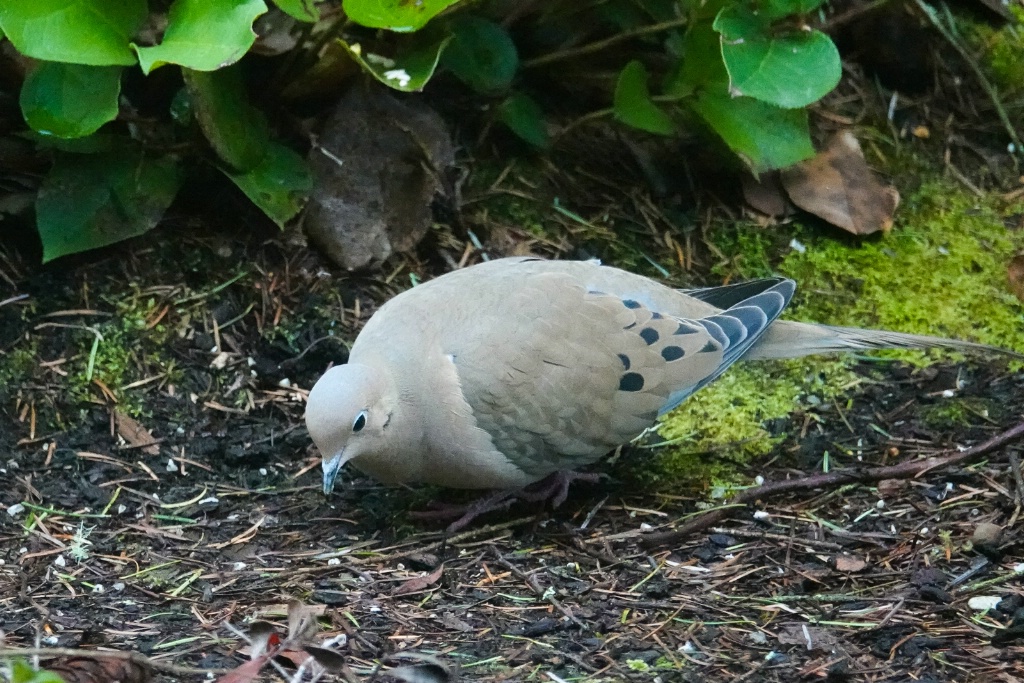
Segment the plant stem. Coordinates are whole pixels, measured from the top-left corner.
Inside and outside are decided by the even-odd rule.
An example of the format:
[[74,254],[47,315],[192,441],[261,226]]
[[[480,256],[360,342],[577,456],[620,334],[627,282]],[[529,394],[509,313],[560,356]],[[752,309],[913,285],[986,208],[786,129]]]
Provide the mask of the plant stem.
[[548,64],[555,62],[600,51],[615,44],[638,37],[657,33],[684,26],[689,23],[689,18],[678,18],[671,20],[646,26],[612,36],[608,38],[581,46],[569,48],[526,60],[521,63],[521,68],[531,68]]

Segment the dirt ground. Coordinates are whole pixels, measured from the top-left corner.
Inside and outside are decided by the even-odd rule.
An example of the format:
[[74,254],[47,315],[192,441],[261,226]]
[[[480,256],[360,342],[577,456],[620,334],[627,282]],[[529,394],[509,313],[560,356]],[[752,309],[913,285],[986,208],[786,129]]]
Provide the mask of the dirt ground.
[[[431,654],[469,680],[1017,681],[1024,677],[1022,550],[1018,526],[1022,491],[1005,448],[964,468],[928,472],[917,479],[788,495],[737,511],[727,523],[663,547],[642,547],[643,534],[673,528],[707,499],[705,491],[653,492],[618,479],[577,489],[558,511],[521,506],[484,518],[451,539],[407,514],[440,492],[383,487],[353,474],[329,500],[319,490],[319,463],[301,423],[304,394],[327,364],[346,358],[342,343],[411,272],[429,278],[431,265],[407,259],[389,277],[356,279],[330,277],[315,254],[270,240],[181,236],[166,228],[137,243],[40,271],[4,252],[5,289],[29,296],[1,307],[4,354],[24,354],[29,381],[3,386],[0,551],[0,623],[7,645],[138,650],[155,661],[205,669],[229,669],[243,661],[244,640],[226,627],[261,619],[282,623],[289,600],[318,608],[323,638],[341,636],[347,680],[369,680],[381,660],[402,651]],[[823,446],[861,454],[864,462],[891,463],[979,442],[1012,425],[1024,412],[1024,377],[999,360],[977,359],[916,372],[898,363],[863,363],[866,386],[845,405],[827,404],[774,428],[789,435],[770,460],[750,468],[749,477],[788,478],[815,471]],[[935,428],[921,415],[959,381],[961,395],[1004,407],[996,419],[979,412],[956,429]],[[637,466],[650,452],[627,451],[612,472]],[[989,523],[1008,529],[1002,540],[978,539]],[[981,597],[999,605],[985,613],[970,602]],[[94,380],[81,381],[92,355]],[[92,328],[105,336],[94,353]],[[149,445],[138,426],[153,430]]]

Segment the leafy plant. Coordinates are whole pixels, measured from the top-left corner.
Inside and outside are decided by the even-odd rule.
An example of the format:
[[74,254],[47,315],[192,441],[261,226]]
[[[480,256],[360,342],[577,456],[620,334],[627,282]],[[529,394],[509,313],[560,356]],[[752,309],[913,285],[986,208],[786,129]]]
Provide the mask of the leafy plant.
[[[471,3],[460,0],[341,0],[277,0],[274,15],[292,21],[291,47],[279,52],[260,98],[279,105],[284,93],[348,65],[397,91],[421,91],[439,73],[447,73],[477,97],[490,118],[535,147],[551,145],[553,109],[566,109],[544,87],[611,69],[618,75],[605,86],[607,108],[581,113],[580,120],[606,117],[654,135],[672,136],[701,127],[715,134],[755,172],[783,167],[813,155],[805,109],[835,86],[840,76],[839,56],[830,38],[806,25],[823,0],[555,0],[518,12],[498,3]],[[41,186],[36,207],[45,261],[140,234],[156,225],[175,196],[191,162],[212,163],[273,221],[282,226],[301,212],[313,182],[304,161],[293,148],[276,139],[267,117],[250,99],[253,59],[245,59],[258,39],[253,24],[271,11],[263,0],[174,0],[166,12],[155,11],[143,0],[0,0],[0,31],[30,63],[18,102],[40,148],[52,154],[52,167]],[[181,76],[161,78],[157,87],[178,89],[165,111],[141,121],[137,115],[140,78],[125,79],[130,69],[147,76],[174,70]]]

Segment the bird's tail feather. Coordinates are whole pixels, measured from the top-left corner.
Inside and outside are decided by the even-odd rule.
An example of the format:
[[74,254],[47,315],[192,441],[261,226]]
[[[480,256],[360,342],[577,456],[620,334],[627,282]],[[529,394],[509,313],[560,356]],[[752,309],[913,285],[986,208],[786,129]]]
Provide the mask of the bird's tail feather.
[[866,350],[893,349],[917,349],[940,348],[962,351],[983,351],[1024,358],[1021,354],[1001,348],[938,337],[909,334],[888,331],[841,327],[786,321],[776,321],[754,346],[745,355],[744,359],[793,358],[817,354]]

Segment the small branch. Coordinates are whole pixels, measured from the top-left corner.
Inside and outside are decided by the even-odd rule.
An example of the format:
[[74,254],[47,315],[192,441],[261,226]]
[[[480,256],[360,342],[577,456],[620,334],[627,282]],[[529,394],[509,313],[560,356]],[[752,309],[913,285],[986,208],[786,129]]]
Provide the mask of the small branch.
[[678,18],[671,20],[646,26],[618,34],[602,40],[577,47],[569,48],[526,60],[521,63],[521,68],[531,68],[600,51],[613,45],[638,37],[652,34],[684,26],[690,22],[689,18]]
[[692,518],[676,530],[643,536],[641,545],[651,547],[674,543],[696,532],[701,531],[727,518],[736,505],[742,505],[792,492],[831,487],[852,483],[869,483],[889,479],[908,479],[918,477],[933,469],[951,466],[997,450],[1013,442],[1024,439],[1024,422],[1022,422],[982,443],[960,451],[954,451],[927,458],[909,461],[890,466],[842,469],[823,474],[796,479],[772,482],[745,490],[734,497],[727,505]]

